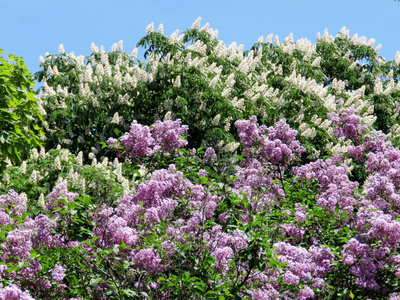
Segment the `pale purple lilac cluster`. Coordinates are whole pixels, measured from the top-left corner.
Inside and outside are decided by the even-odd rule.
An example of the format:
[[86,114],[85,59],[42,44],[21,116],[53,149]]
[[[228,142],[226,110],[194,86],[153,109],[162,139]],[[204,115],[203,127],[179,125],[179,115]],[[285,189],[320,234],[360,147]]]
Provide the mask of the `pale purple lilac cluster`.
[[[120,138],[119,141],[123,148],[123,152],[119,148],[115,148],[119,157],[126,157],[134,158],[149,155],[160,152],[163,154],[170,154],[176,150],[185,147],[188,143],[186,139],[181,138],[188,130],[188,126],[180,124],[182,120],[178,119],[174,121],[169,120],[164,122],[158,121],[153,125],[151,129],[147,126],[140,125],[135,119],[131,124],[130,131]],[[110,146],[115,146],[118,144],[118,140],[114,138],[109,138],[106,143]]]
[[349,213],[352,212],[357,202],[353,195],[359,185],[357,182],[351,182],[348,177],[347,172],[347,165],[342,163],[342,156],[339,155],[332,158],[324,160],[318,160],[294,169],[294,172],[296,176],[296,180],[301,180],[301,178],[308,180],[315,180],[318,182],[319,188],[318,187],[320,193],[317,198],[316,205],[324,208],[327,210],[332,212],[339,208]]
[[0,289],[0,300],[34,300],[34,298],[30,296],[30,293],[26,291],[23,292],[19,287],[13,284],[2,289]]
[[22,213],[27,209],[26,199],[17,194],[12,188],[7,195],[0,195],[0,225],[7,225],[12,223],[12,217],[17,216],[21,217]]
[[355,114],[355,110],[349,108],[347,109],[341,109],[338,116],[332,113],[328,113],[328,116],[334,125],[336,125],[336,129],[334,131],[334,136],[337,138],[344,137],[347,139],[352,140],[355,144],[359,144],[361,140],[361,135],[367,132],[367,126],[361,124],[361,117]]
[[258,160],[263,164],[283,165],[288,163],[292,160],[299,157],[305,150],[296,139],[297,131],[290,128],[290,127],[283,118],[273,127],[267,128],[265,125],[257,126],[257,117],[253,116],[248,120],[239,120],[234,123],[238,131],[239,137],[244,147],[243,152],[244,155]]

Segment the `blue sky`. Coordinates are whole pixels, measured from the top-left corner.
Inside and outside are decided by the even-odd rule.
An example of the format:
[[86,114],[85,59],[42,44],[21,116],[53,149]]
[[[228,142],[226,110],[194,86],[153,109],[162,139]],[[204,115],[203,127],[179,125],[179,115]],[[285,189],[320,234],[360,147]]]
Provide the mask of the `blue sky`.
[[39,71],[39,56],[48,52],[52,54],[57,53],[59,44],[63,44],[66,52],[73,52],[77,55],[89,55],[92,42],[108,51],[114,43],[124,40],[124,51],[131,53],[139,39],[144,36],[147,25],[153,21],[155,30],[161,22],[164,26],[164,34],[168,36],[178,29],[182,31],[190,27],[199,16],[202,18],[201,27],[208,22],[213,29],[218,29],[219,33],[218,37],[228,45],[234,41],[239,45],[244,43],[244,49],[250,48],[262,34],[265,37],[272,33],[279,36],[281,41],[292,32],[295,40],[306,37],[315,44],[317,31],[323,33],[326,27],[334,37],[344,25],[349,29],[352,37],[356,32],[360,36],[377,39],[375,45],[382,44],[383,46],[379,54],[390,60],[394,59],[396,53],[400,48],[400,1],[386,0],[254,0],[241,1],[231,0],[141,0],[117,0],[111,1],[95,0],[0,0],[0,47],[8,52],[24,57],[31,73]]

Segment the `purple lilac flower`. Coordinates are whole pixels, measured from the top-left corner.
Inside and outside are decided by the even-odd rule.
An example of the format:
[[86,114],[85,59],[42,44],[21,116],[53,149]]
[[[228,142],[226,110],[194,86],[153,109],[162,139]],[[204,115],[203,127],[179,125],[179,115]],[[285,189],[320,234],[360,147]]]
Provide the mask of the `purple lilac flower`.
[[305,230],[301,228],[298,228],[295,224],[291,223],[287,224],[280,224],[280,228],[282,229],[284,235],[290,238],[292,238],[292,243],[295,243],[296,241],[297,240],[302,241]]
[[[181,125],[181,120],[179,119],[174,121],[157,121],[151,129],[147,126],[140,125],[135,119],[131,124],[130,131],[120,138],[121,145],[125,148],[124,154],[118,149],[116,149],[119,157],[129,156],[131,158],[135,158],[139,156],[143,156],[150,155],[157,152],[161,149],[163,154],[169,154],[175,149],[180,149],[184,147],[188,144],[187,140],[181,138],[188,130],[188,125]],[[117,145],[118,140],[114,138],[110,138],[106,141],[108,145],[113,146]]]
[[[9,216],[21,216],[23,212],[27,210],[27,205],[26,200],[22,197],[17,194],[12,188],[8,193],[7,195],[0,195],[0,212],[2,212],[6,213],[5,207],[9,210]],[[5,223],[7,219],[7,218],[3,217],[4,221]],[[0,223],[1,225],[1,220],[2,218],[0,214],[0,216]]]
[[298,295],[298,299],[309,299],[314,298],[315,295],[313,290],[308,286],[304,286],[300,291]]
[[[135,119],[131,124],[130,131],[120,138],[120,142],[125,148],[126,152],[129,157],[134,158],[138,156],[142,156],[149,155],[153,153],[153,149],[155,145],[155,140],[151,135],[149,127],[138,124]],[[117,139],[111,138],[106,142],[110,145],[114,145],[117,143]]]
[[273,179],[268,173],[265,167],[261,163],[261,162],[255,159],[249,159],[247,162],[247,166],[243,168],[236,166],[236,178],[233,182],[234,186],[232,190],[238,197],[242,197],[242,193],[245,193],[248,199],[253,201],[251,202],[254,210],[260,211],[269,207],[272,202],[285,196],[284,192],[278,184],[273,183]]
[[215,150],[211,147],[210,147],[206,149],[204,157],[203,162],[207,162],[209,160],[210,162],[214,162],[216,159],[216,155]]
[[249,293],[254,300],[265,300],[278,299],[279,293],[271,284],[267,284],[269,285],[262,286],[264,287],[259,289],[249,291]]
[[349,154],[355,161],[360,163],[363,162],[364,154],[363,147],[361,146],[349,146],[348,151]]
[[31,239],[35,248],[42,246],[40,245],[45,245],[52,248],[55,236],[51,236],[51,230],[56,226],[56,222],[45,215],[40,214],[31,222],[25,222],[25,228],[33,230],[34,233]]
[[394,293],[393,293],[389,295],[389,300],[400,300],[400,293],[396,293],[398,292]]
[[220,271],[228,271],[229,269],[229,264],[231,261],[233,256],[233,252],[232,248],[225,246],[227,247],[219,248],[215,249],[211,254],[215,259],[216,261],[216,269]]
[[286,269],[282,279],[288,284],[297,285],[300,281],[309,282],[313,282],[313,284],[321,285],[325,282],[317,279],[321,279],[331,270],[331,264],[334,259],[334,256],[327,247],[321,247],[311,246],[309,251],[301,247],[297,247],[284,242],[278,242],[273,245],[275,252],[278,256],[278,262],[287,263]]
[[336,116],[332,113],[328,113],[328,116],[331,120],[333,124],[337,126],[334,132],[334,136],[337,138],[344,136],[346,138],[351,140],[357,144],[361,142],[361,135],[366,132],[367,126],[365,125],[361,125],[361,117],[354,114],[354,109],[342,109],[339,114],[339,116]]
[[69,193],[67,189],[67,183],[68,182],[64,181],[53,188],[52,192],[47,196],[47,200],[48,200],[45,207],[44,208],[45,211],[49,211],[52,210],[57,207],[62,207],[64,206],[64,202],[58,201],[64,197],[68,202],[72,202],[79,194],[75,193]]
[[9,215],[9,214],[5,212],[0,208],[0,225],[4,225],[6,226],[12,223],[13,221],[13,220]]
[[121,217],[114,216],[109,218],[106,222],[96,223],[96,227],[94,229],[94,235],[101,237],[100,241],[104,247],[108,248],[112,248],[116,245],[122,244],[122,241],[129,247],[135,246],[139,243],[140,239],[137,234],[136,230],[127,226],[126,220]]
[[35,300],[34,298],[30,296],[29,292],[25,291],[26,292],[22,292],[19,287],[13,284],[14,285],[8,286],[0,290],[0,299],[3,300]]
[[208,176],[208,172],[206,170],[202,169],[200,169],[197,175],[200,177],[207,177]]
[[160,259],[158,254],[154,249],[150,248],[145,248],[147,249],[142,249],[138,251],[138,253],[134,256],[133,261],[138,269],[146,271],[150,273],[158,272],[162,271],[160,267],[161,259]]
[[[1,244],[2,251],[2,255],[0,256],[2,261],[8,261],[7,257],[18,257],[18,260],[29,259],[30,255],[29,251],[32,250],[32,243],[31,238],[34,233],[32,230],[26,230],[17,228],[7,233],[6,243]],[[16,259],[14,258],[9,260],[15,263]]]
[[295,180],[308,179],[314,179],[318,180],[320,194],[317,199],[317,205],[324,208],[329,211],[334,211],[338,207],[346,211],[350,214],[358,203],[356,199],[354,199],[353,194],[359,184],[356,182],[351,182],[347,175],[347,168],[345,165],[337,166],[336,164],[342,161],[341,155],[331,158],[333,159],[319,160],[294,169],[294,172],[296,176]]
[[255,158],[259,160],[263,163],[269,163],[275,165],[283,164],[284,163],[300,157],[301,153],[305,152],[305,148],[301,147],[299,143],[294,139],[298,132],[290,128],[283,119],[276,123],[275,127],[257,126],[257,119],[255,115],[248,120],[239,120],[235,122],[238,132],[240,140],[244,146],[243,153],[245,156]]
[[152,136],[155,141],[157,146],[161,148],[163,152],[163,154],[167,154],[171,153],[175,149],[180,149],[184,147],[188,144],[188,141],[179,137],[183,136],[189,129],[187,125],[181,125],[181,121],[182,120],[178,119],[174,121],[169,120],[164,122],[158,121],[152,126],[151,131]]
[[62,282],[65,276],[66,268],[65,268],[58,264],[56,264],[54,269],[51,270],[51,274],[53,281],[58,282]]

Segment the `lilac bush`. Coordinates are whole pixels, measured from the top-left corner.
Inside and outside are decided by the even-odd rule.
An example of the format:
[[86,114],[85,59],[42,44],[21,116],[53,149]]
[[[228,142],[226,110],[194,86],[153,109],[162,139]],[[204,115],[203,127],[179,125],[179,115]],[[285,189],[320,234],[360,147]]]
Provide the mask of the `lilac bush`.
[[[79,298],[88,295],[95,299],[105,299],[110,296],[158,299],[220,297],[240,297],[244,299],[331,299],[352,294],[361,297],[397,298],[396,283],[400,275],[399,245],[400,241],[397,203],[399,183],[397,172],[400,153],[383,136],[359,126],[359,119],[341,115],[344,119],[334,124],[345,139],[352,143],[346,153],[296,166],[304,149],[296,139],[297,133],[282,119],[274,127],[258,126],[256,117],[235,122],[244,148],[233,171],[223,183],[211,176],[221,159],[211,147],[204,151],[183,151],[186,141],[180,138],[188,129],[179,122],[159,122],[150,129],[134,122],[136,128],[119,141],[135,155],[182,153],[170,156],[174,163],[165,168],[155,168],[134,185],[134,189],[119,198],[114,206],[105,204],[92,205],[90,199],[68,191],[66,182],[59,183],[47,196],[41,211],[35,216],[28,216],[25,198],[14,191],[0,197],[2,226],[6,229],[1,236],[1,277],[8,283],[19,282],[16,287],[29,290],[31,297]],[[362,163],[368,176],[364,182],[352,181],[350,175],[352,164]],[[84,286],[73,279],[78,275],[90,279]],[[354,124],[355,131],[348,127],[347,123]],[[347,162],[352,157],[355,163]]]

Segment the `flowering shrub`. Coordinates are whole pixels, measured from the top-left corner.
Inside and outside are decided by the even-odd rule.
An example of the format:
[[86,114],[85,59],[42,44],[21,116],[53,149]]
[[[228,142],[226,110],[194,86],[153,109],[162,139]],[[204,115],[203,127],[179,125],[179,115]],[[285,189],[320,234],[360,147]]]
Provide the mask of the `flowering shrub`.
[[[33,149],[29,158],[19,165],[9,162],[0,178],[0,299],[399,299],[398,285],[400,274],[400,174],[397,123],[398,66],[400,58],[388,63],[378,56],[372,40],[349,36],[345,28],[334,38],[325,33],[314,45],[304,39],[295,43],[290,35],[281,45],[278,38],[261,39],[246,53],[234,44],[228,47],[216,39],[216,32],[207,25],[200,29],[198,20],[182,36],[164,37],[162,26],[155,32],[152,23],[138,45],[147,47],[145,64],[122,52],[122,43],[115,45],[109,54],[92,46],[92,56],[76,58],[61,48],[58,55],[49,55],[41,62],[45,69],[36,75],[46,80],[41,98],[49,113],[46,117],[47,148]],[[357,62],[366,58],[367,68]]]

